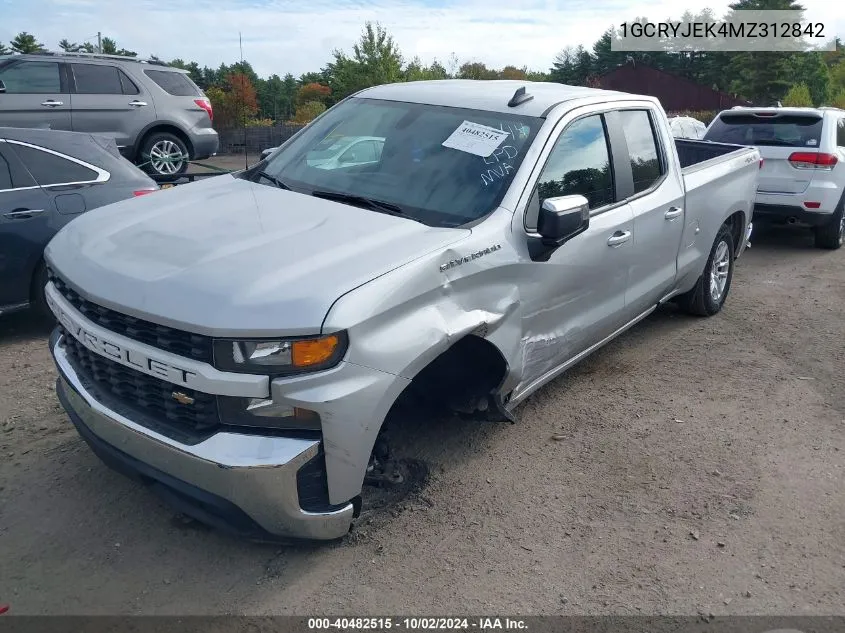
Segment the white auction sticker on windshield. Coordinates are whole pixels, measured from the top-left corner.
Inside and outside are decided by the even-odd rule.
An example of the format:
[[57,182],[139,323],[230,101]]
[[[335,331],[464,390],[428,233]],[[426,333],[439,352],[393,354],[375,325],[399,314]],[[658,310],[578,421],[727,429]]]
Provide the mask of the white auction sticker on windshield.
[[489,157],[505,139],[509,133],[495,128],[467,121],[464,121],[442,144],[442,146],[459,150],[485,158]]

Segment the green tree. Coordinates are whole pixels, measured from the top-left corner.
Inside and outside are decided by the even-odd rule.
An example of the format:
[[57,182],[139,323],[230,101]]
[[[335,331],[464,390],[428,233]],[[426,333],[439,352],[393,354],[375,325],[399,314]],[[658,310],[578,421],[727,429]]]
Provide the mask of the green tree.
[[527,79],[527,68],[520,68],[510,65],[501,69],[498,74],[501,79],[516,80],[523,80]]
[[581,45],[577,47],[567,46],[556,56],[549,74],[550,81],[570,85],[585,86],[593,71],[593,56]]
[[592,54],[593,61],[592,66],[592,74],[598,76],[602,75],[624,64],[628,58],[629,54],[625,52],[611,50],[611,45],[612,41],[615,36],[615,30],[611,28],[604,32],[597,42],[593,45]]
[[530,81],[542,82],[546,82],[551,81],[549,73],[541,71],[527,71],[527,79]]
[[281,115],[285,120],[293,116],[295,109],[295,97],[297,89],[297,83],[292,74],[289,73],[285,75],[282,81],[282,94],[284,98],[284,103],[286,104],[284,113]]
[[333,61],[328,64],[324,70],[324,74],[332,91],[333,99],[338,100],[366,87],[402,81],[403,77],[402,69],[403,59],[398,47],[392,37],[380,24],[367,22],[359,40],[353,47],[351,57],[339,50],[333,51]]
[[322,103],[315,101],[309,101],[301,104],[296,107],[296,111],[293,122],[299,124],[307,124],[326,110],[326,106]]
[[325,72],[321,71],[317,72],[312,71],[303,74],[299,77],[298,81],[299,85],[303,85],[309,83],[321,83],[325,84],[328,82],[328,78]]
[[66,39],[62,39],[59,43],[59,47],[64,51],[69,52],[76,52],[95,53],[96,49],[94,45],[89,42],[85,42],[81,44],[74,42],[70,42]]
[[24,54],[27,53],[33,53],[42,51],[44,49],[42,44],[36,40],[35,36],[27,32],[20,32],[10,43],[11,49],[15,52]]
[[813,103],[810,91],[805,83],[801,83],[791,87],[783,98],[782,101],[782,105],[786,107],[809,107],[813,106]]
[[831,92],[836,93],[845,88],[845,59],[842,60],[829,68],[829,74],[831,82]]
[[463,79],[482,80],[490,80],[499,78],[499,75],[497,71],[493,69],[488,69],[483,62],[468,62],[461,65],[457,73],[457,78]]
[[838,91],[833,97],[831,101],[831,105],[836,108],[845,109],[845,88]]
[[102,53],[104,54],[126,56],[134,57],[138,53],[122,48],[118,47],[117,42],[109,37],[103,37],[101,41],[102,45]]
[[6,55],[12,53],[11,49],[7,48],[1,41],[0,44],[0,55]]
[[793,83],[805,83],[811,95],[812,105],[817,106],[826,105],[832,92],[831,74],[820,52],[795,53],[791,58]]
[[429,66],[423,65],[419,58],[416,57],[408,63],[403,72],[405,81],[417,81],[447,79],[447,70],[436,60]]
[[[742,95],[758,105],[768,106],[783,98],[791,84],[792,59],[795,53],[755,50],[735,53],[727,67],[727,75],[734,77],[729,87],[731,92]],[[793,0],[740,0],[730,5],[730,10],[726,19],[731,19],[733,10],[782,10],[803,11],[804,7]],[[800,44],[796,39],[795,46],[796,52],[802,49]]]
[[276,73],[265,80],[261,79],[257,85],[259,111],[262,116],[273,119],[274,121],[283,120],[289,117],[291,109],[288,101],[289,97],[285,94],[285,85],[283,80]]

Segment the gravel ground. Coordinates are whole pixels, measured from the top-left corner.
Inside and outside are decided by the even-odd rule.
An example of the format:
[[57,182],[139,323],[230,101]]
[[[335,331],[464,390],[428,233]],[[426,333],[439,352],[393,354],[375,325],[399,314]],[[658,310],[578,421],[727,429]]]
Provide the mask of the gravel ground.
[[517,425],[445,421],[407,421],[398,452],[425,460],[432,472],[422,491],[360,523],[352,535],[337,545],[292,548],[244,543],[182,521],[144,489],[104,468],[72,430],[53,393],[55,373],[46,348],[47,331],[26,314],[0,318],[0,599],[13,613],[92,614],[396,614],[503,613],[526,614],[841,614],[845,603],[845,390],[841,387],[845,348],[845,252],[818,252],[803,233],[775,231],[759,235],[739,264],[727,306],[715,319],[694,319],[664,308],[520,406]]

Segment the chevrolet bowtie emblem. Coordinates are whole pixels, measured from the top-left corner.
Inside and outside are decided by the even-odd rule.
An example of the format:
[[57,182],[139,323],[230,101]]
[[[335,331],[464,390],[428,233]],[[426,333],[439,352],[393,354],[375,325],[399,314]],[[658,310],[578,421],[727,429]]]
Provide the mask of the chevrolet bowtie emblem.
[[172,398],[179,403],[185,405],[190,405],[194,403],[195,399],[182,392],[172,392]]

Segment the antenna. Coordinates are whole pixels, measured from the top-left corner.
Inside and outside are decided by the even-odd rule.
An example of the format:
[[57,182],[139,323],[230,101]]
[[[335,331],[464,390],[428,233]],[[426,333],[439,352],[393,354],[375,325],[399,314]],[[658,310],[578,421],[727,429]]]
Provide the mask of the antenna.
[[[244,137],[245,170],[249,168],[248,159],[248,152],[247,131],[244,108],[245,105],[243,101],[243,90],[241,90],[241,95],[239,105],[240,115]],[[244,66],[243,49],[241,32],[239,30],[239,36],[240,58],[241,66],[240,70],[245,79]]]
[[526,94],[526,89],[524,86],[517,89],[511,99],[507,105],[510,107],[515,107],[521,104],[531,100],[535,97],[532,96],[534,95]]

